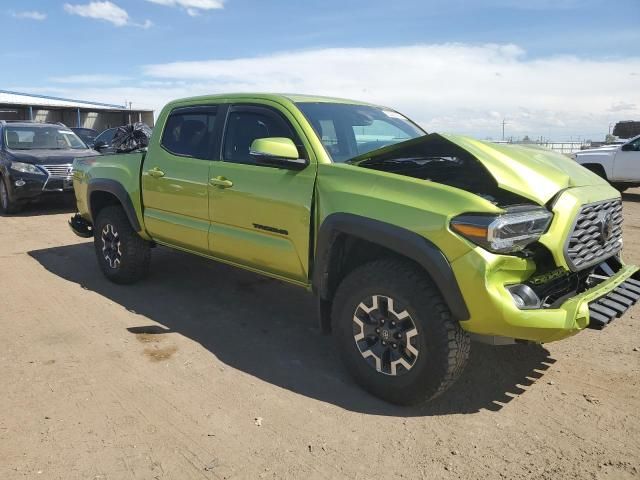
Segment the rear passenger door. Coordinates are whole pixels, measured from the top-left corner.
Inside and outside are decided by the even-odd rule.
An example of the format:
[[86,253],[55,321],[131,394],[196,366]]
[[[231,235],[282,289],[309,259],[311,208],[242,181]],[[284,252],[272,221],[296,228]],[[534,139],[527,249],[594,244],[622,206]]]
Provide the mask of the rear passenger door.
[[161,142],[153,142],[146,156],[142,170],[142,190],[145,226],[152,238],[160,242],[203,253],[208,253],[209,211],[209,171],[213,152],[217,150],[218,107],[210,105],[202,106],[176,108],[168,115],[164,124],[156,127],[162,130]]
[[[211,227],[209,245],[213,256],[254,269],[304,283],[308,280],[311,218],[311,209],[316,173],[316,159],[312,156],[306,169],[295,171],[257,165],[249,152],[252,143],[256,138],[275,137],[287,137],[292,139],[298,148],[300,157],[307,157],[310,150],[299,126],[295,125],[293,117],[267,105],[247,105],[237,104],[230,107],[226,122],[220,156],[220,160],[212,163],[210,174],[214,184],[210,186],[210,209]],[[227,185],[219,185],[222,180]]]

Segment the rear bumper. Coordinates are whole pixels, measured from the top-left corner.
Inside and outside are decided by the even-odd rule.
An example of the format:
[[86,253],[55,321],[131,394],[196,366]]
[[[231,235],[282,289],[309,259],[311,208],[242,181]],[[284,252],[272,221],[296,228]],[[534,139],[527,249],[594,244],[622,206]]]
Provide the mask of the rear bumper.
[[93,235],[93,225],[88,221],[81,216],[80,213],[76,213],[68,222],[69,226],[73,232],[78,236],[82,238],[91,238]]

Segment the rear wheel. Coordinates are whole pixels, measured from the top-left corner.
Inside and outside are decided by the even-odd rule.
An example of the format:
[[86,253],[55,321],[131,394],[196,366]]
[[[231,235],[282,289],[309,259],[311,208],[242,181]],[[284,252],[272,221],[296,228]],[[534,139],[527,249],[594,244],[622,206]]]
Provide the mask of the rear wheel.
[[133,229],[123,209],[118,206],[109,206],[99,212],[94,227],[94,245],[97,258],[102,271],[107,278],[115,283],[124,284],[133,283],[141,279],[147,274],[150,261],[150,246],[149,242],[140,237]]
[[332,315],[333,329],[340,352],[347,369],[361,386],[375,395],[393,403],[406,405],[426,402],[440,394],[452,385],[463,370],[470,351],[470,338],[452,318],[449,310],[435,285],[416,265],[399,260],[386,259],[372,262],[359,267],[346,277],[339,287],[335,297]]
[[0,176],[0,209],[3,214],[12,214],[18,212],[20,208],[19,204],[11,200],[5,178]]

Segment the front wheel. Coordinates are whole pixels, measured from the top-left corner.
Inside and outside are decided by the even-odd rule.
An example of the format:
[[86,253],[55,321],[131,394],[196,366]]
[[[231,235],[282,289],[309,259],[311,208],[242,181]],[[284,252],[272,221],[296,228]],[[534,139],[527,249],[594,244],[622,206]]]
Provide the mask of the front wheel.
[[133,229],[123,209],[118,206],[110,206],[101,210],[97,217],[94,227],[94,245],[98,262],[104,275],[114,283],[123,284],[133,283],[141,279],[147,274],[150,261],[150,246],[149,242],[140,237]]
[[8,189],[8,187],[3,177],[0,177],[0,209],[2,213],[7,215],[15,213],[19,211],[20,205],[15,202],[11,200]]
[[333,331],[343,360],[349,372],[361,386],[378,397],[393,403],[407,405],[427,402],[442,393],[454,383],[464,368],[470,351],[470,338],[453,318],[436,286],[417,266],[401,260],[383,259],[363,265],[348,275],[339,286],[335,296],[332,315]]

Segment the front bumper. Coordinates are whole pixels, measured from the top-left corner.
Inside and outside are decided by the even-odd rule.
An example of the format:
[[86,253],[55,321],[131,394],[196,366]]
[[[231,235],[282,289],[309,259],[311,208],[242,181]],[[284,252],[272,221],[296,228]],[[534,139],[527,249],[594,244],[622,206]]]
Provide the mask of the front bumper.
[[21,201],[32,200],[44,194],[69,193],[73,193],[73,185],[71,176],[60,177],[45,174],[39,175],[9,171],[9,193],[13,201]]
[[[635,284],[640,278],[637,266],[623,266],[612,276],[595,286],[567,300],[555,308],[543,308],[524,310],[518,308],[506,287],[511,284],[524,282],[533,272],[533,266],[531,261],[515,257],[493,256],[478,248],[455,261],[452,265],[471,314],[470,320],[460,322],[463,329],[471,333],[489,336],[506,337],[540,343],[546,343],[563,339],[573,335],[588,327],[595,328],[603,328],[615,318],[620,316],[638,300],[629,295],[627,291],[640,289]],[[610,310],[606,311],[597,305],[607,305]],[[629,282],[633,289],[628,288],[625,282]],[[616,304],[609,303],[612,299]]]
[[[637,300],[632,294],[637,288],[633,281],[640,280],[637,267],[611,262],[616,268],[604,269],[610,273],[601,276],[604,280],[583,285],[572,297],[561,296],[545,308],[519,309],[507,287],[528,282],[536,272],[536,264],[532,258],[493,254],[476,246],[451,264],[470,313],[470,319],[461,322],[462,328],[474,334],[514,338],[542,343],[560,340],[575,334],[588,327],[602,328],[621,315]],[[574,223],[583,206],[616,198],[618,194],[608,186],[569,188],[557,198],[552,207],[554,217],[547,233],[540,238],[539,244],[547,250],[547,262],[566,272],[572,271],[565,256],[566,239],[572,235]],[[589,274],[590,269],[586,268],[577,273]],[[598,284],[587,289],[593,283]]]

